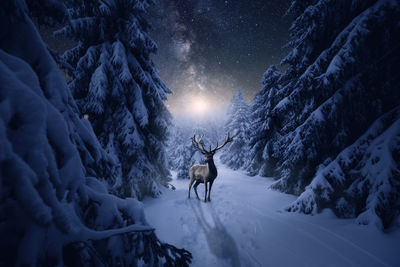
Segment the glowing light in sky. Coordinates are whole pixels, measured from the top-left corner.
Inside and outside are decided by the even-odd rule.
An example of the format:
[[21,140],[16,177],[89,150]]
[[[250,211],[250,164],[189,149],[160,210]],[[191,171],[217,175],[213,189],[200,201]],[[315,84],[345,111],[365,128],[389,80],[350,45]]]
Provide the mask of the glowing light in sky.
[[166,104],[171,113],[176,117],[192,117],[197,118],[201,117],[205,118],[210,115],[214,116],[218,113],[224,112],[233,96],[234,91],[229,89],[234,87],[232,80],[220,76],[210,77],[204,74],[204,66],[191,64],[181,74],[179,79],[174,80],[170,88],[174,91],[174,95],[169,95]]
[[208,107],[208,103],[202,98],[200,97],[195,97],[192,102],[190,107],[188,108],[192,111],[191,112],[197,115],[204,115],[207,111]]

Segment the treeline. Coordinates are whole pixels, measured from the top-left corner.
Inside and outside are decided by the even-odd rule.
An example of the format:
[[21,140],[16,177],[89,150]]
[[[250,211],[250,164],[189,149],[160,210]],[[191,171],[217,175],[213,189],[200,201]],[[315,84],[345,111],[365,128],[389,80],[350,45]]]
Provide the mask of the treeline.
[[384,230],[398,223],[400,208],[400,78],[398,71],[400,64],[399,48],[400,38],[399,30],[400,4],[395,1],[353,1],[314,0],[310,1],[293,1],[288,12],[295,18],[290,29],[291,39],[286,46],[290,51],[281,63],[288,68],[282,73],[274,66],[269,67],[262,80],[262,88],[247,109],[240,93],[233,100],[227,128],[239,136],[220,158],[234,169],[241,168],[251,175],[272,176],[277,180],[271,188],[300,196],[287,210],[314,214],[325,208],[331,208],[338,217],[355,218],[359,224],[374,224]]

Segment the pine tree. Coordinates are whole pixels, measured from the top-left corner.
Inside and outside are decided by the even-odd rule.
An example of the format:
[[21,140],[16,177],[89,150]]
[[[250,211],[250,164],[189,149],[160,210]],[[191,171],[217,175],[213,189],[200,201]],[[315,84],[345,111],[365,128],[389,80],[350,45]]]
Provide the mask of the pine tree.
[[360,224],[373,224],[382,229],[389,228],[399,215],[399,209],[398,205],[400,188],[400,138],[400,107],[397,107],[376,120],[360,138],[337,155],[334,160],[325,162],[319,165],[315,176],[310,184],[294,203],[286,209],[290,211],[300,211],[313,214],[325,207],[330,207],[338,216],[346,218],[357,217],[356,222]]
[[195,164],[204,164],[204,157],[198,149],[193,145],[191,137],[195,135],[198,137],[203,135],[203,144],[207,147],[216,143],[219,137],[218,127],[221,123],[216,121],[206,120],[202,122],[195,122],[191,120],[187,121],[181,121],[177,120],[171,132],[168,144],[168,156],[171,170],[177,171],[177,179],[189,179],[189,168]]
[[198,152],[192,144],[191,140],[188,138],[189,139],[180,146],[179,145],[178,151],[180,152],[180,156],[177,160],[177,179],[189,179],[189,171],[190,167],[199,162],[198,158],[200,156]]
[[[393,133],[392,123],[396,123],[398,114],[394,110],[399,106],[400,98],[398,91],[399,77],[395,72],[400,67],[399,53],[395,51],[400,40],[397,23],[400,12],[399,2],[391,1],[344,1],[321,0],[304,2],[294,0],[291,9],[296,16],[291,28],[291,40],[287,46],[292,50],[282,62],[288,68],[279,80],[281,87],[278,93],[278,102],[271,112],[271,118],[277,125],[271,140],[274,169],[279,173],[277,182],[271,187],[289,193],[300,194],[307,191],[300,199],[287,209],[309,213],[329,207],[339,216],[358,217],[360,223],[376,222],[379,227],[388,228],[399,214],[398,198],[398,164],[372,164],[371,171],[381,167],[388,175],[371,177],[363,166],[358,166],[355,161],[343,162],[345,157],[368,160],[370,154],[376,154],[375,140],[381,140],[371,128],[372,123],[384,126],[379,132],[390,137],[391,143],[396,144],[396,138],[387,132]],[[394,161],[399,150],[398,145],[391,145],[387,157],[378,159],[387,162]],[[336,163],[342,168],[341,172],[329,172]],[[353,149],[363,142],[368,148]],[[344,157],[344,150],[351,154]],[[390,122],[381,119],[391,117]]]
[[120,166],[120,173],[109,180],[115,193],[121,196],[133,196],[141,199],[147,195],[154,196],[158,194],[160,185],[166,185],[170,179],[165,150],[165,144],[167,136],[167,128],[170,122],[170,115],[163,102],[170,91],[160,79],[149,56],[156,51],[156,45],[150,38],[147,32],[149,26],[144,17],[149,7],[148,1],[132,0],[123,0],[103,1],[87,0],[73,6],[70,10],[71,19],[69,24],[57,32],[58,35],[74,38],[78,41],[78,45],[64,54],[64,60],[76,70],[71,74],[73,78],[69,85],[81,113],[87,116],[101,144]]
[[276,161],[273,156],[272,140],[279,122],[273,120],[271,112],[278,102],[279,96],[279,81],[281,74],[275,65],[271,65],[263,75],[262,84],[262,90],[256,94],[251,104],[249,118],[250,124],[247,132],[249,152],[245,164],[247,172],[251,175],[255,175],[259,174],[263,176],[272,176],[276,174],[274,171],[274,164]]
[[246,132],[248,129],[249,124],[248,121],[248,105],[243,97],[241,90],[239,89],[233,98],[227,112],[227,120],[225,124],[225,132],[230,133],[234,138],[233,140],[224,151],[221,157],[221,161],[226,164],[231,168],[235,170],[241,168],[244,164],[246,158],[247,152],[247,139]]
[[176,179],[189,179],[189,169],[196,161],[199,157],[198,152],[193,146],[190,138],[192,133],[188,128],[180,126],[175,126],[173,130],[173,134],[168,144],[168,157],[170,160],[170,165],[171,169],[177,172]]
[[173,124],[171,128],[169,130],[169,136],[167,144],[168,165],[171,170],[176,170],[177,168],[178,162],[177,164],[179,157],[180,159],[182,155],[181,153],[182,149],[180,148],[181,146],[185,141],[185,137],[184,130],[180,127],[175,124]]
[[[0,147],[0,218],[1,222],[0,233],[0,266],[135,266],[139,265],[156,266],[163,264],[167,266],[187,266],[190,261],[190,253],[160,242],[157,238],[152,227],[147,224],[140,203],[133,198],[121,199],[108,193],[107,188],[102,181],[103,161],[107,161],[106,155],[95,136],[89,123],[85,119],[79,118],[76,105],[64,79],[26,12],[30,11],[24,1],[5,0],[0,4],[0,30],[1,34],[0,51]],[[54,4],[60,5],[61,2],[41,0],[43,10],[52,10]]]

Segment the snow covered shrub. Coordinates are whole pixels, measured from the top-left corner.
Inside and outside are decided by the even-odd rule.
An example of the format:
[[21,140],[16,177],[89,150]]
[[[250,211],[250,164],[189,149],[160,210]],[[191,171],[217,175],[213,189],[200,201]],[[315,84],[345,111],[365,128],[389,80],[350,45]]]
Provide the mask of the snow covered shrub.
[[187,266],[190,261],[190,253],[160,242],[155,235],[154,230],[145,220],[141,203],[132,198],[122,199],[108,193],[106,187],[102,181],[103,162],[108,162],[107,156],[98,142],[88,122],[77,115],[77,108],[64,79],[55,64],[27,14],[25,2],[8,0],[0,3],[0,218],[0,266],[138,266]]
[[165,151],[165,144],[167,136],[167,129],[170,123],[170,115],[163,102],[170,91],[164,84],[159,77],[150,58],[151,53],[156,52],[156,45],[147,34],[148,25],[144,16],[149,6],[148,1],[134,0],[118,0],[108,1],[84,0],[72,5],[68,11],[71,19],[69,24],[55,34],[77,40],[77,46],[65,52],[62,58],[75,70],[71,73],[73,80],[68,84],[82,116],[87,115],[97,137],[107,152],[120,167],[120,172],[110,176],[109,183],[112,187],[113,192],[120,196],[132,196],[141,199],[146,195],[155,196],[159,194],[159,186],[166,186],[170,178]]

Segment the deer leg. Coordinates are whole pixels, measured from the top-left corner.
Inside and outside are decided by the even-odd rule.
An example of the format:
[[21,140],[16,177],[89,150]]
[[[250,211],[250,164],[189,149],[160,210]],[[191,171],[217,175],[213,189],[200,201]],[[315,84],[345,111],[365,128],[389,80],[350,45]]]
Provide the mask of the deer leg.
[[191,179],[189,185],[188,198],[189,200],[190,198],[190,193],[192,185],[194,181],[194,179]]
[[204,202],[208,201],[207,200],[207,181],[204,182],[205,186],[205,193]]
[[209,186],[208,199],[208,201],[210,201],[210,197],[212,185],[213,185],[213,181],[210,181]]
[[200,183],[200,181],[196,180],[196,181],[193,187],[196,195],[197,199],[200,199],[198,195],[197,188],[197,187]]

